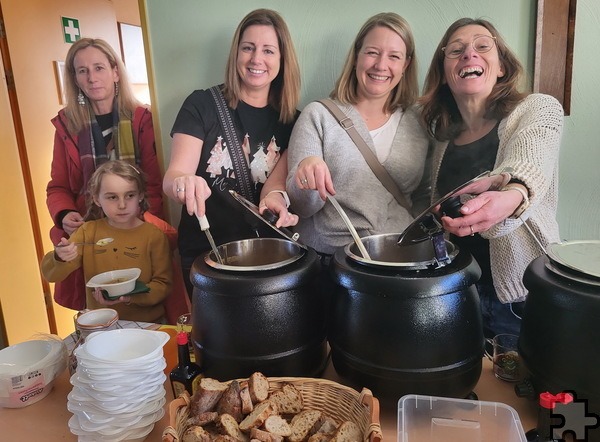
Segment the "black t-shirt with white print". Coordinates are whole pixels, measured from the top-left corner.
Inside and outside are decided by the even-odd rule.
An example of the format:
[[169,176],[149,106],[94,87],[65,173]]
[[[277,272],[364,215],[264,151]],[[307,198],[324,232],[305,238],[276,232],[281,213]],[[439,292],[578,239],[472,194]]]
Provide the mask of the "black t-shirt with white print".
[[[238,190],[238,183],[219,119],[213,97],[209,90],[196,90],[186,98],[176,118],[171,134],[181,133],[193,136],[203,141],[201,156],[196,175],[203,177],[211,188],[212,194],[206,202],[206,214],[211,226],[211,232],[218,245],[233,241],[257,236],[256,228],[261,236],[276,236],[274,231],[265,226],[230,196],[229,189]],[[237,109],[232,111],[239,141],[249,164],[251,180],[258,196],[263,184],[288,145],[293,123],[285,124],[279,122],[279,113],[270,105],[263,108],[255,108],[240,100]],[[209,250],[210,246],[195,217],[190,217],[183,206],[179,228],[179,250],[182,257],[193,258]]]

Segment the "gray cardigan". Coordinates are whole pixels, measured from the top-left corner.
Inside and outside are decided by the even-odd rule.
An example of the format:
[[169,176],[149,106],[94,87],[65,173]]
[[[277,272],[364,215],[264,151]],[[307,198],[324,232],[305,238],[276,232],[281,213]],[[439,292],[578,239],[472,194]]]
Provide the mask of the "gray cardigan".
[[[531,204],[521,217],[533,230],[544,246],[549,243],[559,241],[559,230],[556,218],[558,198],[558,160],[564,113],[560,103],[552,97],[544,94],[532,94],[527,97],[505,118],[501,121],[498,129],[499,145],[493,173],[509,171],[512,177],[524,183],[528,190]],[[492,277],[497,296],[504,303],[525,300],[527,291],[522,282],[523,275],[528,264],[543,253],[520,219],[507,219],[482,233],[483,237],[489,239]],[[441,164],[448,142],[437,142],[432,155],[432,183],[436,183]],[[436,200],[439,196],[435,186],[431,200]]]
[[[298,188],[294,179],[299,162],[309,156],[317,156],[323,158],[331,173],[337,199],[361,237],[385,233],[399,233],[413,220],[412,216],[407,209],[401,206],[385,188],[371,170],[351,138],[322,104],[314,101],[305,107],[293,129],[288,148],[288,166],[287,189],[291,202],[292,210],[301,217],[295,229],[300,235],[299,241],[323,253],[331,254],[338,248],[352,242],[352,237],[342,219],[331,203],[321,200],[317,191]],[[411,202],[411,194],[417,187],[422,177],[428,146],[428,138],[418,121],[418,114],[410,108],[402,117],[393,141],[391,152],[383,164],[407,199]],[[357,111],[350,105],[337,103],[353,121],[355,126],[373,152],[374,145],[366,125]]]

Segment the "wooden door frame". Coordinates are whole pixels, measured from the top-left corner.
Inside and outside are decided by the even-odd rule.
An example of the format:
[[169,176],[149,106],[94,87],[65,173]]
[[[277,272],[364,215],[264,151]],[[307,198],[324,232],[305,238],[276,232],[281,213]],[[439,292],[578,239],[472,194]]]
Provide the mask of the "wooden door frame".
[[[12,66],[8,42],[5,31],[4,20],[1,4],[0,5],[0,52],[7,80],[7,86],[10,105],[22,173],[24,180],[24,185],[27,198],[27,204],[29,212],[37,259],[40,263],[44,255],[44,250],[38,213],[35,203],[33,185],[27,152],[25,138],[21,116],[13,75]],[[57,334],[57,327],[53,304],[53,300],[49,283],[39,274],[42,286],[46,311],[50,333]],[[6,330],[3,331],[6,337]]]

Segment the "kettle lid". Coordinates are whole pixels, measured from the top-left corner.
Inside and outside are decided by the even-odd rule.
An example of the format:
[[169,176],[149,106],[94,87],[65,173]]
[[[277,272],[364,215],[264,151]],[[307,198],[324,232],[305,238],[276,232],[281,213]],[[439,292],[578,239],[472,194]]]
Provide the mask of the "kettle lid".
[[[492,175],[490,171],[485,171],[474,178],[462,184],[445,195],[436,201],[415,218],[413,222],[401,233],[398,239],[398,245],[422,242],[430,239],[444,230],[441,221],[441,217],[447,214],[454,217],[461,216],[457,211],[460,207],[460,197],[464,195],[474,195],[482,193],[487,190],[498,189],[503,185],[505,178],[504,174]],[[450,210],[455,211],[454,216],[447,212]]]
[[551,270],[565,277],[565,273],[573,278],[579,276],[580,279],[584,279],[587,283],[600,283],[600,240],[581,240],[579,241],[567,241],[549,244],[546,248],[546,253],[550,263],[546,266]]
[[308,250],[307,247],[299,242],[299,234],[291,232],[290,230],[284,227],[276,227],[275,224],[278,216],[268,209],[267,209],[261,214],[258,207],[253,203],[238,193],[233,190],[228,190],[234,199],[238,202],[247,210],[269,227],[285,238],[295,243],[303,249]]

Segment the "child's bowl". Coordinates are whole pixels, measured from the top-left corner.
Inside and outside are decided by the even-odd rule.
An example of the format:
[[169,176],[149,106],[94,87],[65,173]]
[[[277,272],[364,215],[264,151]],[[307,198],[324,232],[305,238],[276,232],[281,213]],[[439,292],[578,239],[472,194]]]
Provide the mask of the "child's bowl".
[[133,291],[135,287],[135,284],[141,273],[141,269],[137,268],[128,268],[130,269],[117,270],[105,272],[97,275],[91,278],[86,285],[91,288],[99,287],[100,288],[107,291],[109,297],[114,298],[124,295]]

